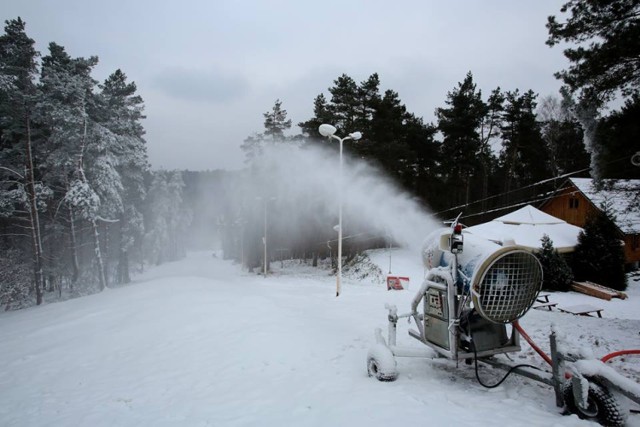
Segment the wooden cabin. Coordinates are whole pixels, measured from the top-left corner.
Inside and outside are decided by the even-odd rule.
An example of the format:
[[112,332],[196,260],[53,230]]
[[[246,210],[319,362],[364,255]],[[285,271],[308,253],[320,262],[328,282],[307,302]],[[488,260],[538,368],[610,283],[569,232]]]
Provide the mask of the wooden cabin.
[[605,180],[602,189],[595,188],[591,178],[570,178],[556,194],[542,203],[540,210],[579,227],[584,227],[588,218],[601,210],[600,206],[605,202],[610,203],[616,219],[615,223],[620,233],[620,237],[624,242],[624,251],[626,262],[631,268],[638,268],[640,261],[640,210],[638,206],[640,194],[640,180]]

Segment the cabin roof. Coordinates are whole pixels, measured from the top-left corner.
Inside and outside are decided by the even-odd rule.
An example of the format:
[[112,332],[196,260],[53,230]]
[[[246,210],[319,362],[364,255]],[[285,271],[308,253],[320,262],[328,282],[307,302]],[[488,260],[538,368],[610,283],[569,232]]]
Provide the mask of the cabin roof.
[[612,213],[615,217],[615,223],[620,230],[625,234],[640,234],[640,179],[617,180],[609,179],[602,180],[602,184],[600,187],[596,186],[593,179],[589,178],[569,178],[570,182],[597,208],[600,209],[603,203],[608,203],[611,207]]

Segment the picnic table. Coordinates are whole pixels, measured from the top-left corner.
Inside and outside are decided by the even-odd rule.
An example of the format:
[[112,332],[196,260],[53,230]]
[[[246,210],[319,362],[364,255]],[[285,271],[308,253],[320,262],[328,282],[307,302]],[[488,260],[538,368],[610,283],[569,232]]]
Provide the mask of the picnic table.
[[537,302],[542,303],[549,303],[549,298],[550,294],[545,292],[541,292],[537,294],[536,300]]
[[553,306],[554,308],[558,304],[554,302],[550,302],[549,299],[550,294],[541,292],[536,298],[536,302],[534,306],[532,307],[535,309],[539,309],[546,308],[550,311],[552,311]]
[[558,307],[559,310],[568,313],[576,315],[588,316],[592,316],[592,312],[598,315],[598,317],[602,318],[601,311],[602,313],[603,309],[587,304],[582,304],[578,305],[564,307]]

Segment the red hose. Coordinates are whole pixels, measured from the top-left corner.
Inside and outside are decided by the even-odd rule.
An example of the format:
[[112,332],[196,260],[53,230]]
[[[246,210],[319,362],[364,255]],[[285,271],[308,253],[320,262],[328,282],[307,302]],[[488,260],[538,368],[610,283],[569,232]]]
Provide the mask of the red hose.
[[608,354],[601,358],[601,361],[606,363],[608,361],[613,358],[625,355],[640,355],[640,349],[637,349],[633,350],[624,350],[618,351]]
[[[514,321],[513,324],[514,327],[536,352],[550,365],[552,365],[551,358],[538,347],[528,335],[520,325],[518,321]],[[628,355],[640,355],[640,349],[633,349],[631,350],[622,350],[610,353],[601,358],[601,362],[605,363],[611,359],[617,357]]]

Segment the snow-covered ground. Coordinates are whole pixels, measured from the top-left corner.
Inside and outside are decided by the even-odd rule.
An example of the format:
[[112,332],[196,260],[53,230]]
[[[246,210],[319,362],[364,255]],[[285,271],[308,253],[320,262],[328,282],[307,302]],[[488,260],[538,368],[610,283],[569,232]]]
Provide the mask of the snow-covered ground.
[[[443,360],[398,359],[399,379],[393,383],[380,383],[366,375],[365,359],[376,327],[386,328],[385,303],[392,303],[405,312],[424,274],[419,254],[395,249],[391,262],[392,273],[411,277],[410,290],[390,292],[371,275],[346,275],[341,296],[335,297],[335,278],[324,271],[289,261],[284,268],[274,262],[274,274],[266,278],[249,273],[206,252],[191,254],[186,260],[157,267],[137,278],[136,283],[82,298],[0,315],[0,426],[387,426],[391,425],[576,426],[591,424],[572,416],[563,416],[555,406],[552,388],[514,375],[496,389],[487,390],[477,383],[472,367]],[[531,310],[520,323],[543,348],[548,349],[547,336],[553,323],[569,337],[573,346],[590,348],[597,357],[622,348],[640,348],[640,280],[636,277],[629,288],[627,300],[604,301],[574,293],[550,295],[560,306],[587,303],[604,308],[603,319],[579,317],[554,311]],[[640,357],[614,361],[611,365],[637,382],[640,376]],[[544,365],[524,342],[522,352],[515,357],[519,362]],[[388,251],[372,252],[371,259],[385,274],[389,268]],[[399,324],[399,344],[421,346],[406,334],[406,324]],[[504,372],[483,367],[480,372],[489,382],[501,378]],[[640,415],[630,415],[629,425],[640,425]]]

